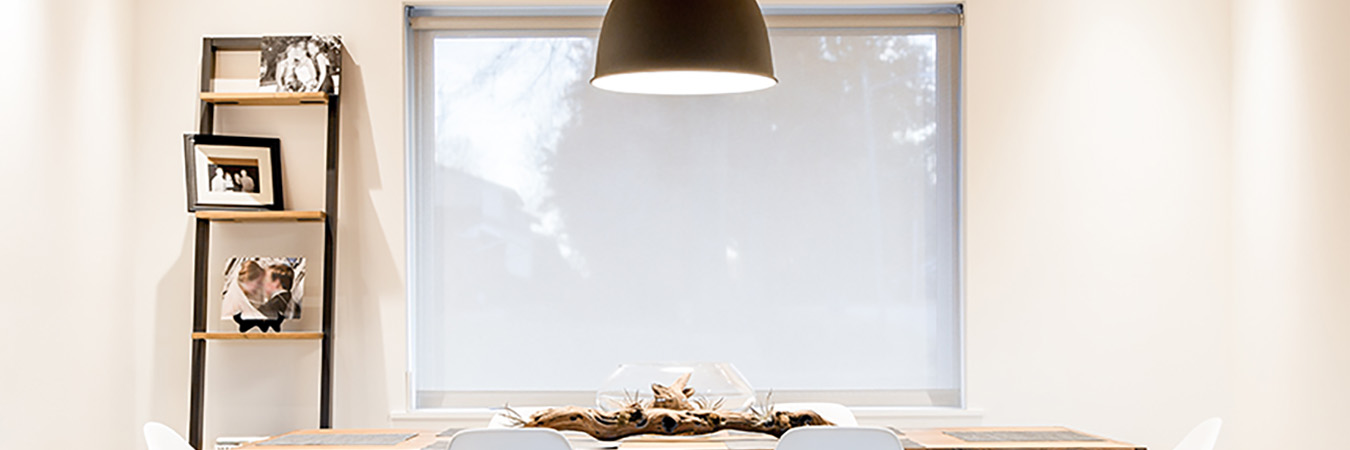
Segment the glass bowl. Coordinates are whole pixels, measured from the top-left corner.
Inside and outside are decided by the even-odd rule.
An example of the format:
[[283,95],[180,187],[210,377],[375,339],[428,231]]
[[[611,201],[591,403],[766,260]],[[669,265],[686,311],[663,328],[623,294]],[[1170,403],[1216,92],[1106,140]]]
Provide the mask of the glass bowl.
[[651,387],[653,383],[669,386],[686,373],[691,375],[686,387],[695,389],[691,400],[700,402],[714,409],[733,411],[745,411],[755,403],[754,391],[746,380],[732,364],[724,362],[666,362],[662,363],[623,363],[614,371],[597,391],[596,407],[608,412],[620,409],[636,401],[641,401],[649,405],[655,398]]

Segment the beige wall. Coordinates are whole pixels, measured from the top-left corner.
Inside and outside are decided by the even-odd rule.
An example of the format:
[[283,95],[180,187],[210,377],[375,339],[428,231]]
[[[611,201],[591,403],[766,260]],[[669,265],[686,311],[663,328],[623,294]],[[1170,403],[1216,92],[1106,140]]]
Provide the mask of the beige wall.
[[1343,406],[1350,402],[1350,328],[1345,325],[1350,316],[1350,125],[1350,26],[1350,2],[1327,0],[1234,0],[1235,69],[1234,90],[1235,229],[1234,233],[1235,277],[1232,344],[1235,412],[1229,437],[1247,448],[1303,448],[1332,447],[1350,418]]
[[[988,424],[1063,424],[1167,449],[1204,416],[1225,415],[1231,419],[1220,448],[1255,450],[1273,438],[1250,430],[1299,430],[1305,422],[1326,430],[1345,419],[1346,332],[1335,327],[1345,313],[1346,204],[1347,45],[1346,6],[1335,1],[1218,0],[1174,1],[971,0],[967,2],[966,93],[967,354],[969,402]],[[404,410],[405,311],[402,3],[391,0],[186,2],[171,0],[20,1],[0,6],[0,55],[27,68],[0,71],[5,101],[0,110],[0,145],[9,164],[0,185],[13,199],[1,227],[9,323],[0,330],[0,448],[67,448],[98,435],[108,448],[140,448],[139,423],[159,419],[184,432],[187,420],[192,222],[183,207],[181,133],[194,129],[200,36],[213,34],[342,33],[351,58],[344,63],[335,418],[337,427],[390,425],[390,412]],[[317,347],[311,344],[211,344],[206,435],[277,432],[313,424]],[[281,135],[287,147],[288,202],[318,205],[318,174],[310,168],[321,118],[301,110],[222,112],[220,131]],[[265,225],[224,230],[212,257],[271,249],[318,255],[303,228]],[[1307,443],[1332,442],[1329,430],[1304,435]]]
[[[385,426],[391,410],[402,409],[404,346],[403,74],[401,3],[392,1],[274,1],[186,2],[171,0],[139,0],[136,6],[136,165],[148,175],[137,178],[137,191],[154,193],[140,205],[138,299],[149,303],[155,314],[154,354],[147,363],[154,368],[153,381],[142,396],[152,405],[146,419],[161,420],[184,432],[187,425],[189,341],[192,249],[192,221],[182,206],[181,132],[194,130],[201,36],[304,33],[342,33],[350,56],[343,65],[336,333],[334,421],[337,426]],[[289,344],[209,343],[205,437],[275,433],[317,424],[318,345],[312,342]],[[243,108],[222,108],[217,132],[282,136],[288,204],[322,206],[321,174],[322,110],[317,108],[295,108],[283,112]],[[213,264],[232,254],[304,254],[316,264],[321,254],[318,230],[304,225],[224,225],[212,251]],[[318,276],[308,284],[306,318],[317,329]],[[226,326],[213,318],[211,326]]]
[[977,1],[967,2],[966,80],[967,369],[970,404],[986,410],[986,424],[1065,424],[1165,449],[1205,417],[1223,415],[1229,382],[1225,368],[1226,306],[1231,295],[1229,265],[1231,158],[1229,147],[1229,33],[1226,1],[1170,1],[1088,2],[1067,0]]
[[146,324],[135,316],[141,311],[131,292],[134,259],[129,213],[134,203],[130,105],[131,37],[129,2],[121,0],[75,0],[60,2],[6,2],[0,5],[0,78],[0,189],[5,199],[0,227],[0,307],[4,317],[0,329],[0,448],[76,448],[86,445],[84,436],[98,436],[122,445],[135,444],[137,400],[131,386],[138,380],[137,359],[154,348],[136,342]]

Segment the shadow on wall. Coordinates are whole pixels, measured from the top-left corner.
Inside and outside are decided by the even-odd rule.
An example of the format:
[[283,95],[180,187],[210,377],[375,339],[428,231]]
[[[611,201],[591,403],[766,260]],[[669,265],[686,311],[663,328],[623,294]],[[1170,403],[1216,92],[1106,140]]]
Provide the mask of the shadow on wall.
[[[191,340],[187,338],[192,326],[192,299],[191,294],[194,233],[194,219],[189,218],[183,227],[179,256],[166,270],[157,285],[153,302],[153,315],[150,322],[154,332],[153,342],[155,350],[150,362],[152,370],[149,386],[154,386],[150,393],[150,420],[164,423],[172,428],[187,433],[190,387],[190,359]],[[190,287],[185,292],[184,286]],[[176,414],[169,415],[170,410]]]
[[[377,149],[373,138],[369,104],[361,65],[357,63],[349,47],[343,62],[342,116],[339,182],[338,240],[336,264],[334,354],[334,425],[339,426],[359,424],[371,426],[387,423],[390,408],[388,391],[386,341],[382,325],[388,320],[402,322],[406,320],[404,277],[399,271],[392,247],[403,243],[384,240],[389,234],[382,228],[380,214],[371,195],[383,189],[378,152],[402,151],[399,149]],[[384,312],[393,312],[397,317],[386,318]],[[359,409],[343,405],[362,405]]]

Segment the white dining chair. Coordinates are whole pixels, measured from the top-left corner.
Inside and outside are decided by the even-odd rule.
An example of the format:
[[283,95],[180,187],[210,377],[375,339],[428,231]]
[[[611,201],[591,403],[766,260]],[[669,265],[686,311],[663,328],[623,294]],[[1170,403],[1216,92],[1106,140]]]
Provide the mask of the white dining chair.
[[155,422],[147,422],[143,427],[144,436],[149,450],[194,450],[178,433],[169,427],[161,423]]
[[1173,450],[1212,450],[1215,446],[1222,424],[1221,418],[1216,417],[1205,420],[1191,430],[1177,445]]
[[795,428],[784,433],[777,443],[775,450],[835,450],[839,449],[856,450],[903,450],[903,446],[896,434],[888,429],[875,427],[839,426],[808,426]]
[[448,450],[572,450],[571,445],[563,434],[555,430],[543,428],[479,428],[465,430],[455,433],[450,440]]
[[810,410],[815,412],[825,419],[839,426],[857,426],[858,424],[855,417],[849,408],[839,403],[815,402],[803,402],[799,403],[777,403],[772,405],[773,409],[779,411],[795,411]]

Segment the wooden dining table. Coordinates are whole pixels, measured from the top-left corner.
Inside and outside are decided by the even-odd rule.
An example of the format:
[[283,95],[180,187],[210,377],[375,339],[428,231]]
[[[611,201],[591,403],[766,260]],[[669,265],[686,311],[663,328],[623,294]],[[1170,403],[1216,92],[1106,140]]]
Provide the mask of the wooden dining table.
[[[959,450],[1147,450],[1142,446],[1115,440],[1063,427],[1048,426],[1044,427],[973,427],[894,430],[906,449]],[[241,446],[240,450],[445,450],[455,430],[434,431],[395,429],[325,429],[321,430],[300,430]],[[618,441],[599,441],[583,434],[567,432],[569,441],[575,450],[774,450],[776,439],[768,435],[745,433],[717,433],[705,436],[639,436]]]

